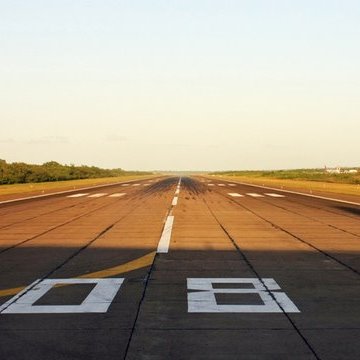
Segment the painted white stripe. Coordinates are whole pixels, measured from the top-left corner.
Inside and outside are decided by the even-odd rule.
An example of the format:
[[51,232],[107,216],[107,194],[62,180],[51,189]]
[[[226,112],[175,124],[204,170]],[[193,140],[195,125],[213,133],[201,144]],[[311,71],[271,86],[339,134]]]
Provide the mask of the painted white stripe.
[[236,182],[238,183],[236,184],[249,186],[259,188],[276,191],[292,194],[315,198],[342,203],[353,205],[357,205],[360,206],[360,202],[355,202],[344,200],[316,195],[299,192],[288,190],[281,189],[270,187],[241,182]]
[[177,187],[175,194],[175,195],[179,195],[180,191],[179,187],[178,189]]
[[210,186],[214,186],[214,184],[213,183],[209,183],[206,185]]
[[178,202],[178,197],[174,197],[172,202],[172,206],[176,206]]
[[229,186],[233,186],[232,187],[236,186],[236,184],[229,184]]
[[[14,199],[10,200],[0,201],[0,205],[3,204],[12,203],[30,200],[42,198],[45,198],[58,195],[75,193],[73,192],[76,191],[84,191],[91,190],[99,188],[104,188],[109,186],[120,185],[118,186],[123,185],[122,182],[116,182],[118,183],[113,183],[97,185],[88,187],[84,187],[80,188],[77,190],[68,190],[39,195],[32,196]],[[133,182],[138,180],[133,180],[129,182]]]
[[253,197],[265,197],[263,195],[255,193],[246,193],[246,195]]
[[140,186],[142,184],[137,184],[139,183],[131,185],[135,187],[137,186]]
[[171,237],[172,230],[174,221],[174,216],[170,215],[167,218],[158,246],[157,251],[157,253],[168,253]]
[[227,194],[233,197],[242,197],[244,196],[238,193],[229,193]]
[[146,184],[143,185],[145,186],[150,186],[151,184],[150,183],[146,183]]
[[70,198],[76,198],[85,196],[89,194],[90,193],[77,193],[79,194],[69,195],[66,197]]
[[106,193],[97,193],[95,194],[87,196],[90,198],[97,198],[102,197],[108,194]]
[[121,197],[127,194],[123,193],[115,193],[108,196],[111,197]]
[[224,184],[216,184],[221,187],[227,186]]
[[274,193],[266,193],[264,194],[271,197],[275,197],[282,198],[286,196],[280,194]]
[[130,184],[122,184],[123,187],[130,186]]

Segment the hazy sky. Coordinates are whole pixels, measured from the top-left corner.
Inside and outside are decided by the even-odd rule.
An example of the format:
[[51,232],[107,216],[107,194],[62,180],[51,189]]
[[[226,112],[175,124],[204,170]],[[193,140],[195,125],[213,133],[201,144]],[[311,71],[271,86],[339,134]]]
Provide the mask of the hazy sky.
[[162,0],[91,0],[0,0],[0,157],[10,162],[17,161],[40,163],[51,160],[67,163],[149,170],[154,169],[261,169],[311,167],[341,165],[360,166],[360,1],[304,0],[299,1],[281,0]]

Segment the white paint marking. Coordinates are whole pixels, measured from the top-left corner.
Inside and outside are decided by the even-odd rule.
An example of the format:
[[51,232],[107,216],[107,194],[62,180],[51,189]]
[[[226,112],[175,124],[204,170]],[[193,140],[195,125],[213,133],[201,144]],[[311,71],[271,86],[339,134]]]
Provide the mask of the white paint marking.
[[233,186],[232,187],[236,186],[236,184],[229,184],[229,186]]
[[[19,202],[23,201],[36,199],[41,198],[45,198],[58,195],[74,193],[74,190],[67,190],[65,191],[54,192],[52,193],[39,195],[26,197],[3,201],[0,201],[0,205],[2,204]],[[104,184],[88,187],[82,187],[75,191],[81,191],[92,190],[98,188],[102,188],[110,186],[118,185],[122,185],[123,184],[118,182],[116,183]],[[137,181],[135,180],[134,180],[130,182]]]
[[[22,292],[23,296],[17,295],[16,299],[9,299],[14,302],[4,310],[2,314],[33,314],[56,313],[105,313],[119,290],[124,280],[123,278],[109,278],[105,279],[46,279],[41,281],[25,293]],[[35,303],[57,284],[90,284],[96,284],[96,285],[80,305],[34,305]]]
[[125,186],[130,186],[130,184],[123,184],[120,186],[127,187]]
[[214,186],[214,184],[213,183],[209,183],[206,185],[210,186]]
[[229,193],[227,194],[233,197],[242,197],[244,196],[238,193]]
[[150,186],[151,184],[150,183],[146,183],[146,184],[143,185],[145,186]]
[[174,197],[172,202],[172,206],[176,206],[178,202],[178,197]]
[[140,186],[142,184],[137,184],[139,183],[131,185],[135,187],[137,186]]
[[[187,278],[187,288],[192,291],[197,290],[197,292],[188,292],[188,312],[191,313],[280,313],[284,311],[288,313],[298,313],[300,312],[293,302],[289,299],[285,293],[281,292],[273,292],[281,289],[274,279],[266,279],[250,278],[224,278],[220,279],[212,278]],[[244,305],[228,304],[218,305],[215,294],[257,294],[264,303],[259,305]],[[254,287],[249,288],[213,288],[213,284],[249,284]],[[275,301],[271,295],[273,295],[278,302]]]
[[90,193],[77,193],[79,194],[69,195],[66,197],[70,198],[76,198],[85,196],[89,194]]
[[157,251],[157,253],[168,253],[171,238],[172,228],[173,228],[174,216],[170,215],[167,218],[158,246]]
[[180,190],[178,187],[175,192],[175,195],[179,195],[180,191]]
[[332,201],[342,203],[353,205],[359,205],[360,207],[360,202],[354,202],[338,199],[332,198],[316,195],[299,192],[288,190],[281,189],[270,187],[258,185],[250,184],[252,183],[237,182],[237,184],[242,185],[265,189],[269,190],[278,191],[291,194],[300,195],[308,197],[316,198],[324,200]]
[[282,198],[286,196],[280,194],[274,193],[265,193],[265,195],[272,197]]
[[246,193],[246,195],[253,197],[265,197],[263,195],[255,193]]
[[125,193],[115,193],[108,196],[111,197],[121,197],[127,194]]
[[220,187],[225,187],[227,185],[223,184],[216,184]]
[[97,193],[95,194],[87,196],[90,198],[97,198],[102,197],[108,194],[106,193]]

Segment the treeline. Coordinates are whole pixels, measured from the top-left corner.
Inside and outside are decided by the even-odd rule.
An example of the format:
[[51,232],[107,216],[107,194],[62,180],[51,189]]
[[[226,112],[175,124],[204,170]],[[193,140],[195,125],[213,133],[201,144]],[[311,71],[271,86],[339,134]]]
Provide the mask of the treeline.
[[237,176],[257,178],[266,178],[283,179],[296,180],[317,181],[333,183],[360,184],[360,168],[358,172],[354,174],[346,173],[342,173],[338,174],[330,173],[325,172],[324,169],[297,169],[293,170],[285,170],[263,171],[222,171],[210,173],[215,175],[232,176]]
[[126,171],[122,169],[104,169],[93,166],[88,166],[62,165],[54,161],[47,162],[41,165],[33,164],[28,164],[20,162],[8,163],[4,160],[0,160],[0,184],[31,183],[41,182],[60,181],[94,178],[113,177],[128,175],[142,175],[149,174],[148,172],[134,171]]

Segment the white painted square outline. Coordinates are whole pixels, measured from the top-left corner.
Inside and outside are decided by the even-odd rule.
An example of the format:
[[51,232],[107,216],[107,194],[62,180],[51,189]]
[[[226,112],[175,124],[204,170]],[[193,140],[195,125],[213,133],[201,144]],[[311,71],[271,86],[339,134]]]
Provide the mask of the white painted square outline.
[[[11,304],[1,314],[37,314],[60,313],[105,313],[122,285],[124,278],[89,279],[75,278],[69,279],[45,279],[41,281],[37,280],[28,287],[22,293],[17,295],[8,301],[7,304]],[[34,303],[47,293],[50,289],[59,284],[93,284],[94,282],[96,285],[90,292],[80,305],[34,305]]]
[[[191,313],[282,313],[283,311],[287,313],[299,313],[300,311],[284,292],[273,292],[281,289],[274,279],[270,278],[265,278],[261,279],[255,278],[187,278],[187,290],[194,290],[198,292],[188,292],[188,312]],[[237,304],[221,305],[217,304],[215,295],[216,293],[258,294],[263,302],[261,305],[235,305]],[[213,288],[213,284],[223,284],[252,284],[254,288],[233,288],[229,289],[223,288]]]

